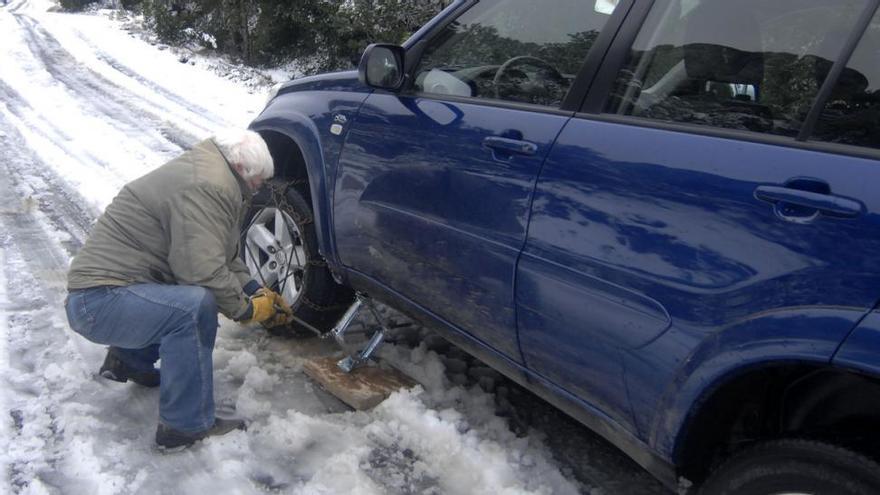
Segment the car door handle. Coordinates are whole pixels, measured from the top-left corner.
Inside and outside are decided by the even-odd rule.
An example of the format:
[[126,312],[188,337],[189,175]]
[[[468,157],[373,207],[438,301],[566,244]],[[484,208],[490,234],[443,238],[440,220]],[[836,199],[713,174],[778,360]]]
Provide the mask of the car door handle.
[[483,139],[483,146],[493,149],[493,150],[507,154],[511,154],[531,156],[536,154],[538,147],[535,143],[526,141],[492,136]]
[[861,202],[851,199],[839,196],[796,189],[788,187],[763,185],[756,188],[755,193],[755,198],[775,204],[788,204],[816,210],[820,212],[839,217],[854,217],[862,214],[865,208]]

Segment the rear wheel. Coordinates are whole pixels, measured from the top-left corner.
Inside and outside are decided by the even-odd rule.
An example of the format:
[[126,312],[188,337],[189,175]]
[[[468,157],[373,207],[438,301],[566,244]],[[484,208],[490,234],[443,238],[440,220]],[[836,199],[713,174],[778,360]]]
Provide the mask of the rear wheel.
[[816,441],[788,439],[765,442],[745,450],[723,463],[699,489],[699,495],[868,495],[880,493],[880,465],[868,458],[847,449]]
[[[353,300],[353,291],[334,282],[325,260],[319,254],[314,222],[311,207],[291,182],[279,178],[269,182],[253,200],[251,209],[246,216],[242,232],[242,258],[254,279],[281,294],[291,307],[298,318],[322,331],[329,331]],[[299,323],[294,322],[287,328],[273,329],[280,332],[288,331],[294,333],[311,332]]]

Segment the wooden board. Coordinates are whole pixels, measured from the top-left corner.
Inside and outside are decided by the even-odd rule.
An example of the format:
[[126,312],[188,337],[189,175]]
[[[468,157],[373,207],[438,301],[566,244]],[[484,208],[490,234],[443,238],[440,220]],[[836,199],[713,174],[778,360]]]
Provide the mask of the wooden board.
[[305,374],[318,383],[332,394],[355,409],[360,410],[370,409],[384,400],[394,391],[415,386],[416,382],[396,369],[390,369],[368,366],[357,368],[350,374],[344,373],[336,364],[340,358],[322,357],[307,360],[304,365]]

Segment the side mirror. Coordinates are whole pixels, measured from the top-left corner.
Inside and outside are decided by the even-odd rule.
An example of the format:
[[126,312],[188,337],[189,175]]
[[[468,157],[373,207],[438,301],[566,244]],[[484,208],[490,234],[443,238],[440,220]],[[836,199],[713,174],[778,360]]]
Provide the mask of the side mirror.
[[402,87],[404,80],[404,64],[405,50],[400,46],[388,44],[371,44],[366,49],[360,61],[358,68],[359,78],[362,83],[371,87],[393,91],[397,91]]

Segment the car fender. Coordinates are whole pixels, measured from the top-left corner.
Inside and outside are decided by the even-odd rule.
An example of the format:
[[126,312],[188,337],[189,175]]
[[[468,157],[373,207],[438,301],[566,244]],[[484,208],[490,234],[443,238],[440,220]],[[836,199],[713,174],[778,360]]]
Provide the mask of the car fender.
[[[718,389],[735,377],[756,369],[791,363],[805,363],[828,364],[841,343],[867,311],[863,308],[825,307],[788,308],[760,314],[728,326],[701,340],[678,368],[659,401],[655,416],[648,433],[649,444],[663,455],[672,459],[686,436],[688,420],[695,416],[702,404]],[[687,333],[678,331],[678,341]],[[676,335],[671,334],[663,337],[675,339]]]
[[[349,126],[343,124],[352,123],[362,103],[369,95],[369,90],[361,85],[361,91],[347,92],[328,91],[326,87],[316,91],[295,91],[283,92],[271,101],[263,111],[248,127],[255,131],[273,131],[288,137],[299,147],[305,163],[312,200],[313,212],[320,253],[334,269],[334,273],[338,273],[339,262],[336,254],[332,216],[332,192],[335,186],[336,167]],[[343,122],[342,130],[339,134],[331,132],[331,125]],[[353,89],[346,87],[340,89]]]
[[312,199],[312,206],[320,254],[330,263],[336,265],[335,251],[331,228],[329,191],[327,187],[328,181],[325,164],[325,160],[320,143],[320,137],[314,123],[304,115],[287,113],[276,115],[270,111],[266,111],[250,125],[250,129],[258,132],[263,131],[273,131],[284,135],[291,139],[301,150],[307,171]]

